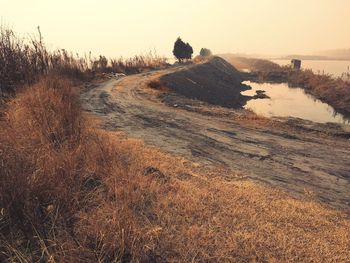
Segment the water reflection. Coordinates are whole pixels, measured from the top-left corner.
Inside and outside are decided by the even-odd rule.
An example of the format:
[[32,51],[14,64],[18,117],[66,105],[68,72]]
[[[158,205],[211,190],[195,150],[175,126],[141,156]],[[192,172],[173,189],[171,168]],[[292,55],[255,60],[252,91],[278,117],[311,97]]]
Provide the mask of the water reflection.
[[252,96],[256,95],[257,91],[261,90],[265,91],[266,95],[271,98],[259,99],[253,99],[248,101],[244,108],[252,110],[258,114],[268,117],[278,116],[283,117],[288,117],[288,116],[300,118],[321,123],[332,122],[344,124],[350,124],[350,121],[341,114],[337,113],[331,106],[316,99],[310,95],[306,94],[302,88],[291,88],[285,83],[280,84],[258,83],[247,81],[243,83],[251,87],[253,89],[242,92],[243,95]]

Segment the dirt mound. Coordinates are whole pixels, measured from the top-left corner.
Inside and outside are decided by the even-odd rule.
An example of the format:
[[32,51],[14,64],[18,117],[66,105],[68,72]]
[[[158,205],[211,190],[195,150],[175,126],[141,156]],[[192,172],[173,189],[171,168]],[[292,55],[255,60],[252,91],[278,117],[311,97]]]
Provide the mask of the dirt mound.
[[171,73],[163,76],[161,80],[166,81],[168,87],[177,93],[189,98],[201,100],[213,104],[233,108],[241,108],[250,97],[241,95],[241,91],[249,89],[246,85],[242,84],[242,77],[240,72],[230,64],[223,59],[218,57],[214,57],[206,63],[193,65],[182,70]]

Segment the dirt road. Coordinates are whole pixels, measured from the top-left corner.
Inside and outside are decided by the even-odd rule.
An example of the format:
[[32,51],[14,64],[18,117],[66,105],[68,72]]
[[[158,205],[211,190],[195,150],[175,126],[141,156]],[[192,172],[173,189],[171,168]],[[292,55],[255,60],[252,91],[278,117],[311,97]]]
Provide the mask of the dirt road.
[[[291,124],[272,125],[244,125],[244,121],[237,118],[242,111],[217,107],[189,100],[175,94],[163,95],[163,102],[159,97],[159,92],[149,89],[146,84],[150,79],[180,69],[175,68],[129,76],[119,80],[109,80],[94,88],[86,90],[81,96],[82,103],[85,110],[95,113],[103,119],[105,128],[123,131],[132,137],[141,138],[148,144],[157,146],[167,152],[179,155],[205,166],[207,165],[225,167],[238,172],[252,179],[280,187],[294,194],[299,195],[308,192],[313,192],[318,199],[335,206],[344,208],[350,212],[350,142],[345,131],[345,136],[321,135],[317,130],[322,130],[329,126],[321,126],[306,122],[298,128]],[[342,128],[333,127],[338,130]]]

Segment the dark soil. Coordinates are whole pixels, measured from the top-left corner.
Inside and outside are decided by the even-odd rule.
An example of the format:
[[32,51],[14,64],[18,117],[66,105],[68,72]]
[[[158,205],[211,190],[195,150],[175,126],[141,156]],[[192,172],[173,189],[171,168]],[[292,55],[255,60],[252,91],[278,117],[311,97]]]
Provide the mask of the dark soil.
[[218,57],[215,57],[204,64],[197,64],[163,76],[160,79],[167,82],[167,87],[179,94],[191,99],[196,99],[207,102],[211,104],[232,108],[240,108],[245,105],[247,100],[252,98],[248,96],[241,95],[241,92],[250,88],[242,83],[243,78],[240,72],[234,67],[223,59]]

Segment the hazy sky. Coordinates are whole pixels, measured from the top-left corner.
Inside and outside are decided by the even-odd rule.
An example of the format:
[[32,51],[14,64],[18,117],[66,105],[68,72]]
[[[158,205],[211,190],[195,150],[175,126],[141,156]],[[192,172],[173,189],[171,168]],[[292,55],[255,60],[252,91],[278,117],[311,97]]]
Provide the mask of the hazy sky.
[[174,42],[179,35],[193,46],[195,53],[202,47],[207,47],[216,53],[230,52],[267,54],[310,53],[321,50],[350,47],[350,0],[122,0],[33,0],[29,1],[7,0],[0,0],[0,15],[3,24],[8,25],[20,34],[34,33],[39,24],[45,41],[52,48],[64,48],[71,51],[82,53],[90,51],[95,55],[102,54],[109,56],[129,56],[156,49],[158,54],[170,56]]

